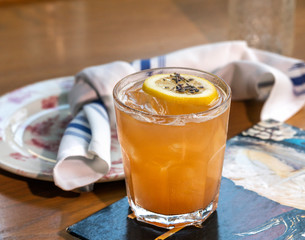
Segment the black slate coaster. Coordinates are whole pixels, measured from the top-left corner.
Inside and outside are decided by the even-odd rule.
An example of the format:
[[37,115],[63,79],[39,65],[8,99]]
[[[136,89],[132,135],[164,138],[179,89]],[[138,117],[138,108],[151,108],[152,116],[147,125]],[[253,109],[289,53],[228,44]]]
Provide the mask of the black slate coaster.
[[[305,211],[284,206],[234,184],[231,180],[223,177],[221,185],[219,204],[216,212],[204,223],[202,228],[191,227],[187,227],[165,239],[169,240],[192,239],[207,239],[211,240],[222,239],[226,240],[241,239],[299,239],[305,231]],[[117,202],[101,210],[81,221],[67,228],[68,233],[81,239],[88,239],[93,240],[102,239],[115,240],[148,239],[146,240],[155,239],[169,230],[152,226],[126,217],[131,213],[126,197]]]

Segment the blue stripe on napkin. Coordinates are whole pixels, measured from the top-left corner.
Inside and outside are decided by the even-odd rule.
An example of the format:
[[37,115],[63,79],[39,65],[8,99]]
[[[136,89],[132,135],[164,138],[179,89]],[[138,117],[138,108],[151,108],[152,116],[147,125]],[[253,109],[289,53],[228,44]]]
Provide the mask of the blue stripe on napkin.
[[299,96],[305,94],[305,64],[304,62],[300,62],[295,64],[289,69],[290,73],[293,72],[300,74],[299,76],[295,76],[295,74],[292,75],[296,77],[290,77],[291,80],[294,86],[293,91],[296,96]]
[[301,62],[294,64],[289,70],[289,71],[299,68],[301,68],[305,67],[305,62]]
[[151,68],[150,59],[142,59],[141,62],[141,70],[151,69],[149,68]]
[[294,89],[294,91],[293,89],[294,95],[299,96],[305,94],[305,89],[303,90],[298,90]]
[[91,135],[91,129],[80,124],[76,123],[72,123],[74,122],[70,123],[67,127],[67,129],[70,128],[75,128],[83,131]]
[[300,76],[292,78],[291,79],[292,81],[294,86],[299,86],[305,84],[305,74]]
[[65,135],[67,135],[74,136],[80,138],[84,140],[88,143],[90,143],[91,139],[79,133],[67,130],[65,131]]

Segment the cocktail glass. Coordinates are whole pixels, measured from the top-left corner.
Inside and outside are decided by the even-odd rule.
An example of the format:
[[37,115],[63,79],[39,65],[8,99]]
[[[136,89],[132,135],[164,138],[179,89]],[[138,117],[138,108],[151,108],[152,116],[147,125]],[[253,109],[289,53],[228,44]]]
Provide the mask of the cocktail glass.
[[[129,204],[137,219],[160,227],[169,228],[180,227],[190,225],[199,225],[213,213],[217,208],[219,192],[226,141],[231,95],[230,87],[220,78],[212,74],[199,70],[184,68],[161,68],[157,69],[150,69],[127,76],[117,83],[113,92],[118,134],[121,147]],[[189,74],[204,78],[214,84],[218,91],[220,99],[216,105],[204,111],[177,115],[167,115],[164,102],[145,93],[141,89],[144,80],[150,75],[168,73]]]

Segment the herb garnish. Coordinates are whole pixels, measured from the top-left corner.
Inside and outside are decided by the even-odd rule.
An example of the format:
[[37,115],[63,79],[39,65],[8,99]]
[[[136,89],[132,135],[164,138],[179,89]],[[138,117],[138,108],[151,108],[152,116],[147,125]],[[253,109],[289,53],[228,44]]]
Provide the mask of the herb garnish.
[[[175,74],[170,74],[170,75],[169,79],[175,83],[175,87],[172,88],[171,90],[172,90],[179,93],[185,93],[194,94],[199,92],[199,90],[205,88],[202,86],[197,86],[197,87],[189,83],[195,79],[191,78],[188,78],[188,79],[182,76],[178,73],[173,73]],[[163,81],[166,81],[166,79],[163,79]],[[169,87],[163,87],[167,89]]]

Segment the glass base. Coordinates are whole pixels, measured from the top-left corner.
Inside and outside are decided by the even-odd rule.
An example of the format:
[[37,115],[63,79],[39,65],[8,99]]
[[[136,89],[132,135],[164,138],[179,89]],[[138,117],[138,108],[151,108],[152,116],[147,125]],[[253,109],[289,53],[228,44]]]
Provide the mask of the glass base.
[[169,229],[188,226],[193,225],[197,227],[201,227],[201,224],[216,210],[218,201],[218,197],[214,201],[209,204],[206,208],[193,212],[185,214],[175,215],[167,215],[159,214],[152,212],[146,210],[134,204],[134,202],[129,198],[129,204],[135,215],[137,220],[143,222],[164,228]]

